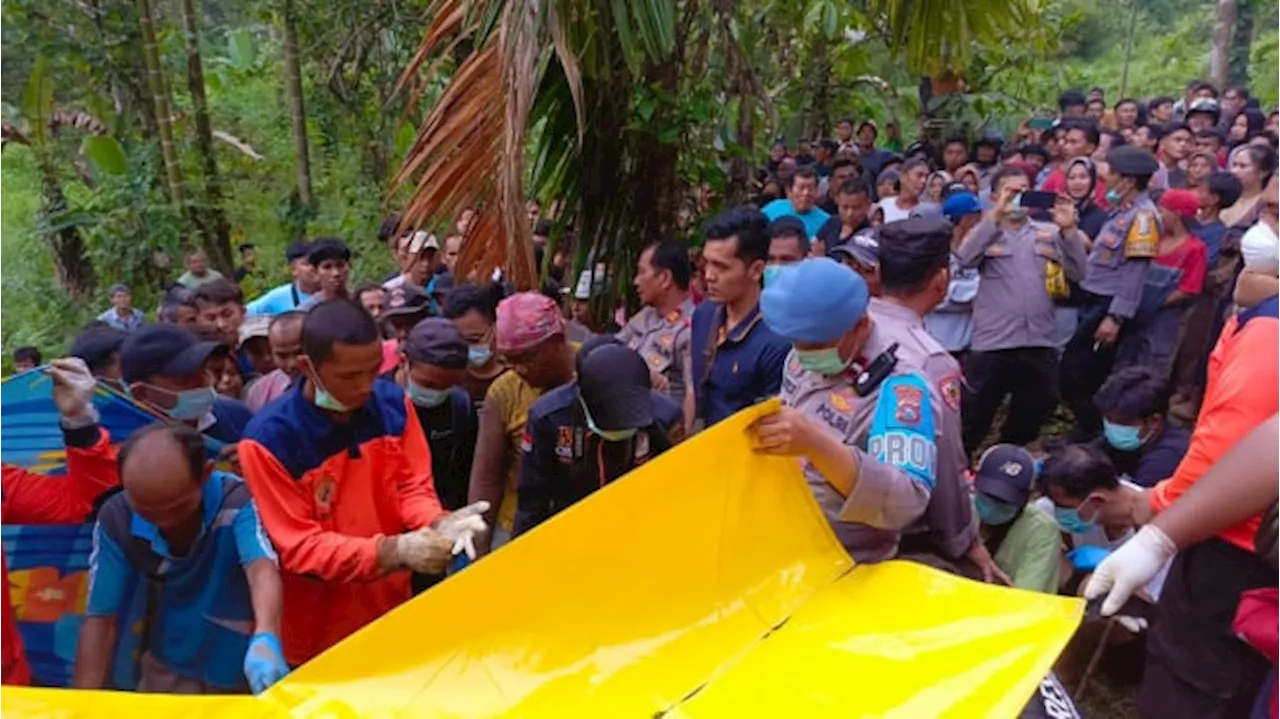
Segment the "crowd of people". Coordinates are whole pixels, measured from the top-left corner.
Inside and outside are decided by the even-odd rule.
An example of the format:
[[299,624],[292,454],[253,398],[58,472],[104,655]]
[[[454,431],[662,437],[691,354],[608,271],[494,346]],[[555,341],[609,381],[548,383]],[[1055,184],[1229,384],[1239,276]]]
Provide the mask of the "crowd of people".
[[[382,281],[353,282],[351,249],[336,237],[294,242],[284,253],[292,281],[245,298],[258,273],[256,247],[241,244],[242,267],[227,279],[195,251],[151,320],[122,284],[110,289],[111,305],[50,365],[72,485],[5,465],[5,523],[95,523],[90,588],[75,666],[75,687],[107,685],[127,582],[145,579],[153,588],[140,690],[185,693],[260,691],[359,628],[703,429],[769,397],[783,405],[750,428],[757,452],[799,457],[806,480],[840,542],[859,563],[905,558],[976,579],[1051,594],[1080,592],[1147,644],[1140,703],[1146,716],[1233,717],[1274,711],[1274,645],[1254,651],[1231,629],[1242,596],[1276,611],[1275,520],[1275,423],[1280,404],[1280,242],[1277,238],[1276,113],[1264,116],[1245,90],[1196,82],[1178,99],[1104,101],[1101,91],[1062,93],[1057,116],[1029,118],[1014,137],[923,139],[901,153],[878,147],[876,123],[841,120],[834,138],[773,145],[753,205],[728,209],[705,223],[699,248],[661,239],[643,249],[633,273],[640,311],[599,321],[590,310],[612,268],[597,262],[568,284],[563,252],[545,262],[553,280],[539,291],[514,291],[500,276],[454,275],[475,214],[469,209],[443,241],[389,218],[378,231],[400,270]],[[91,399],[100,382],[166,418],[113,447]],[[30,680],[5,596],[4,682]],[[1041,440],[1062,399],[1071,429],[1059,442]],[[530,203],[535,251],[544,254],[551,223]],[[14,367],[41,366],[38,350],[22,348]],[[1246,446],[1268,451],[1266,463],[1241,461]]]

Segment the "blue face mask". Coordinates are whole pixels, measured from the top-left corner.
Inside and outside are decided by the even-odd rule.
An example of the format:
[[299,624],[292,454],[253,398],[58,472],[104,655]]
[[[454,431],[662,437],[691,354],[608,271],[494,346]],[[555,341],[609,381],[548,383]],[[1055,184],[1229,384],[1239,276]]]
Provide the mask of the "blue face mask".
[[432,409],[440,406],[449,398],[451,390],[447,389],[443,390],[425,387],[409,382],[406,388],[406,393],[414,405],[426,409]]
[[[217,396],[212,387],[205,387],[182,391],[167,390],[148,383],[142,383],[152,392],[159,392],[174,396],[176,400],[171,408],[165,409],[151,402],[147,402],[174,420],[181,421],[197,421],[211,411]],[[127,384],[124,388],[126,394],[133,398],[138,399]]]
[[1139,449],[1143,443],[1140,426],[1117,424],[1109,422],[1104,419],[1103,424],[1104,435],[1107,442],[1113,447],[1122,451],[1133,451]]
[[314,373],[310,373],[310,378],[314,385],[315,391],[315,395],[314,400],[317,407],[330,411],[343,413],[350,412],[355,409],[340,402],[327,391]]
[[763,273],[763,287],[769,287],[776,279],[783,268],[783,265],[770,264],[765,266]]
[[634,436],[638,430],[634,428],[617,430],[602,430],[595,423],[586,407],[585,402],[579,401],[582,408],[588,429],[606,442],[618,442],[627,440]]
[[1001,526],[1014,520],[1019,512],[1019,508],[989,497],[981,493],[977,493],[974,498],[974,507],[982,523],[991,526]]
[[1096,522],[1083,520],[1080,516],[1077,509],[1073,508],[1054,507],[1054,513],[1055,519],[1062,530],[1074,534],[1080,534],[1085,532],[1094,527]]
[[196,421],[210,412],[216,399],[216,394],[212,386],[177,392],[177,402],[168,412],[170,417],[179,421]]
[[1110,188],[1105,194],[1105,198],[1108,204],[1114,206],[1118,205],[1123,195],[1118,191]]
[[476,368],[482,367],[488,363],[492,357],[492,349],[486,344],[475,344],[468,347],[468,363],[471,367]]
[[796,350],[797,361],[803,370],[826,376],[833,376],[841,373],[848,367],[849,363],[840,357],[838,348],[833,347],[815,350]]

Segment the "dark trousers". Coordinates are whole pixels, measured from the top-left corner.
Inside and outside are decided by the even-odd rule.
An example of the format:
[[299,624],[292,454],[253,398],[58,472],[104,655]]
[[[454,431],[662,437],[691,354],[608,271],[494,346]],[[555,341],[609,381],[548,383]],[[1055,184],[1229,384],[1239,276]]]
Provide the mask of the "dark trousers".
[[1101,417],[1093,402],[1094,395],[1109,375],[1115,361],[1116,351],[1120,338],[1111,346],[1100,346],[1095,349],[1094,333],[1108,313],[1112,298],[1080,291],[1082,296],[1079,311],[1079,324],[1075,334],[1065,348],[1061,362],[1061,388],[1063,397],[1071,410],[1076,422],[1076,441],[1086,442],[1095,438],[1101,432]]
[[988,351],[970,351],[965,364],[967,389],[963,398],[962,415],[965,452],[971,453],[979,446],[989,431],[994,418],[1006,395],[1010,396],[1010,410],[1000,432],[1000,442],[1024,445],[1036,439],[1041,426],[1054,410],[1057,400],[1058,370],[1058,354],[1056,349],[1047,347],[1025,347]]
[[1230,719],[1247,717],[1270,669],[1269,661],[1232,633],[1232,624],[1242,591],[1275,585],[1277,575],[1255,555],[1217,537],[1184,549],[1174,560],[1163,586],[1158,607],[1159,621],[1151,625],[1142,687],[1138,698],[1142,716],[1163,719]]

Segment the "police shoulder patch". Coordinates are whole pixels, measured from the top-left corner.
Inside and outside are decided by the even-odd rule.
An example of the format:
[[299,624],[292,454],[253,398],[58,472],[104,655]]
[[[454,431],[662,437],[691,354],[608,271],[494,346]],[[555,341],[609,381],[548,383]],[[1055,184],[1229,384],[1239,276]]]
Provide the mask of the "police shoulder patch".
[[961,376],[957,374],[953,374],[944,377],[939,381],[938,386],[939,392],[947,406],[954,411],[960,411],[962,399],[962,385],[963,381]]

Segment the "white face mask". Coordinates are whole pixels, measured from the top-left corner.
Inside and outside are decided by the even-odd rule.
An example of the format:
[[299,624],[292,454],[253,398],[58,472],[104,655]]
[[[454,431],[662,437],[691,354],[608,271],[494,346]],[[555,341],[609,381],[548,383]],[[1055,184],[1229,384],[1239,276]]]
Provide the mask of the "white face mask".
[[1280,276],[1280,239],[1270,226],[1263,222],[1258,222],[1245,232],[1241,240],[1241,253],[1244,263],[1244,269],[1251,272],[1273,276]]

